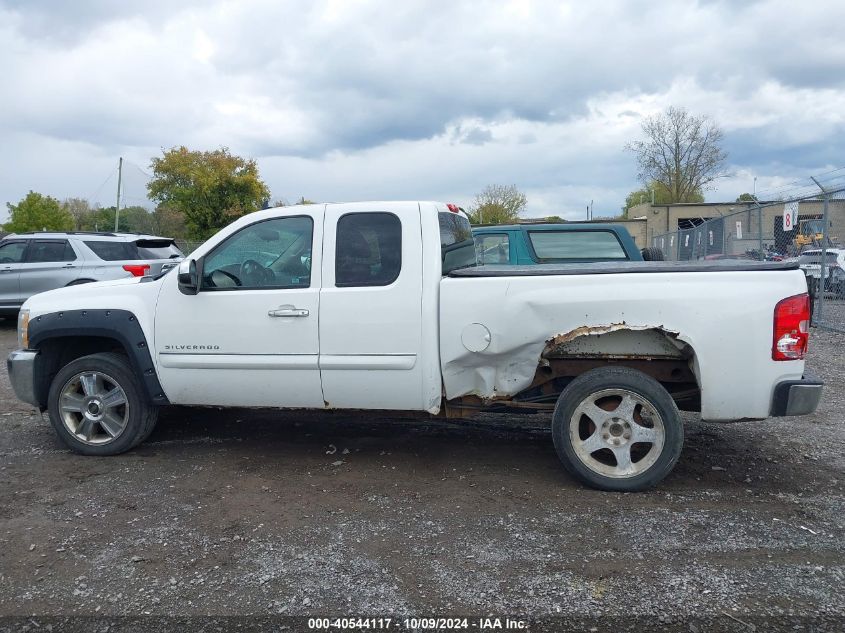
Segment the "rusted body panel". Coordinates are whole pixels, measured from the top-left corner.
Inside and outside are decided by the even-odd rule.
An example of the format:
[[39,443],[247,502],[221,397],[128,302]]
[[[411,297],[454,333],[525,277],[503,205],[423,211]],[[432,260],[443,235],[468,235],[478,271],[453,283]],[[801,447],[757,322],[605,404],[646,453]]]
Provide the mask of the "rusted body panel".
[[[514,399],[523,400],[527,390],[537,389],[548,383],[549,392],[561,386],[561,379],[607,363],[634,364],[662,382],[677,385],[677,397],[690,398],[692,389],[700,389],[701,417],[718,421],[769,416],[773,386],[783,380],[800,379],[804,362],[774,362],[771,358],[772,317],[775,304],[785,296],[806,292],[806,282],[798,269],[759,269],[692,272],[685,269],[679,272],[579,274],[508,276],[501,272],[491,277],[472,275],[444,279],[441,283],[441,330],[440,355],[447,401],[457,403],[468,395],[488,404]],[[532,397],[541,398],[543,393],[530,392]]]

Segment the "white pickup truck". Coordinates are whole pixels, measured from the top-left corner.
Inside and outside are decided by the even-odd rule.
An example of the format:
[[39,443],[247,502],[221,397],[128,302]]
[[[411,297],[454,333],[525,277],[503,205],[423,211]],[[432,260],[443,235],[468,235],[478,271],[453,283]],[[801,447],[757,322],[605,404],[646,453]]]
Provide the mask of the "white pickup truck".
[[656,484],[673,468],[684,442],[681,410],[700,411],[702,419],[720,421],[811,413],[818,404],[823,383],[803,373],[809,315],[806,280],[795,263],[726,262],[695,264],[664,262],[574,263],[549,266],[477,266],[469,222],[459,207],[431,202],[372,202],[281,207],[247,215],[225,228],[189,256],[177,270],[161,276],[96,283],[37,294],[25,303],[19,315],[20,348],[7,359],[10,378],[18,398],[46,411],[60,439],[75,452],[110,456],[130,449],[149,436],[161,405],[398,410],[461,418],[483,409],[507,412],[550,410],[555,448],[568,471],[590,486],[611,490],[637,490]]

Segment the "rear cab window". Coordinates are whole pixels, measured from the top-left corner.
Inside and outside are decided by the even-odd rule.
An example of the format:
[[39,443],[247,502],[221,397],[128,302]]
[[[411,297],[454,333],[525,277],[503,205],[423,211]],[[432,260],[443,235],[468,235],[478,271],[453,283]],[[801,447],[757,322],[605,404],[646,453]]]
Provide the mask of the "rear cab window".
[[475,245],[469,220],[458,212],[438,212],[441,246],[442,274],[446,275],[451,271],[461,268],[478,266]]
[[529,242],[538,261],[543,262],[592,261],[616,261],[629,259],[618,237],[614,232],[605,230],[545,231],[534,231],[528,230]]

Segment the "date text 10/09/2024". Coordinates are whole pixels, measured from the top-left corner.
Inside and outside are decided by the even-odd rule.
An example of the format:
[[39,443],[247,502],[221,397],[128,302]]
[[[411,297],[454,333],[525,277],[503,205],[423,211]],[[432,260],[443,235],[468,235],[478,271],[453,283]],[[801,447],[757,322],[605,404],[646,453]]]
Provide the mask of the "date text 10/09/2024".
[[525,630],[529,627],[526,621],[518,619],[489,617],[467,618],[407,618],[401,619],[385,617],[363,618],[308,618],[308,628],[314,630],[388,630],[392,629],[413,630]]

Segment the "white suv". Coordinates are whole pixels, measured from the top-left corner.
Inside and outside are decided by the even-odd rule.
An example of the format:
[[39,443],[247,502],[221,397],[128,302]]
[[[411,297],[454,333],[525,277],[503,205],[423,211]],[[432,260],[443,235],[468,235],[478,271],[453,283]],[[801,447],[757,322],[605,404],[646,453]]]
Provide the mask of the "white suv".
[[[824,291],[833,292],[839,295],[845,295],[845,248],[826,248]],[[800,256],[799,261],[800,268],[805,272],[809,284],[815,286],[815,290],[819,290],[821,274],[822,249],[817,249],[803,251]]]
[[7,235],[0,242],[0,316],[14,316],[28,297],[52,289],[89,282],[160,274],[174,267],[184,258],[172,239],[146,235],[118,233],[60,232],[35,232]]

